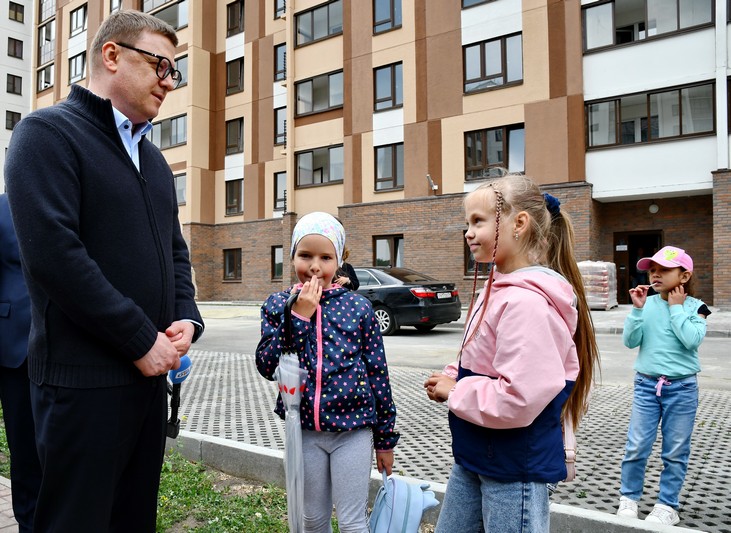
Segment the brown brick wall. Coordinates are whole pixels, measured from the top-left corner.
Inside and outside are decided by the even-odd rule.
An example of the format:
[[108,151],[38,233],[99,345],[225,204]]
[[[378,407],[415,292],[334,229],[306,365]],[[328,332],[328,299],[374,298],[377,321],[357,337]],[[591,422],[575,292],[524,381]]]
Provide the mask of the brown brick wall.
[[[715,244],[719,250],[731,249],[731,232],[728,228],[731,200],[731,173],[714,175],[719,191],[715,195],[654,200],[661,208],[655,216],[648,212],[649,200],[628,202],[601,203],[591,199],[591,185],[581,182],[545,186],[544,190],[561,199],[563,210],[571,215],[576,233],[576,257],[578,261],[589,260],[614,261],[614,232],[661,231],[663,245],[672,244],[687,249],[696,264],[697,296],[710,305],[727,305],[731,297],[731,262],[719,251],[714,258],[714,224],[716,229]],[[455,282],[465,303],[469,302],[472,288],[472,278],[464,276],[463,242],[464,220],[462,204],[464,194],[451,194],[388,202],[346,205],[339,208],[339,216],[345,226],[351,265],[371,265],[373,261],[373,236],[404,235],[404,265],[444,281]],[[205,225],[186,225],[185,236],[191,246],[200,300],[235,300],[262,301],[269,294],[287,287],[295,281],[289,261],[290,238],[298,215],[289,212],[283,219],[272,219],[215,226]],[[242,247],[243,279],[239,282],[222,282],[223,249]],[[271,281],[270,270],[271,246],[283,244],[285,280]]]
[[710,305],[718,305],[714,300],[714,270],[713,263],[714,231],[713,197],[708,195],[660,199],[654,200],[660,209],[654,216],[648,210],[651,200],[599,204],[600,217],[599,256],[595,260],[614,261],[614,232],[634,232],[658,230],[662,232],[662,245],[673,245],[685,249],[694,260],[694,274],[696,278],[696,296]]
[[731,307],[731,177],[731,170],[713,172],[713,181],[714,181],[712,202],[713,216],[713,239],[711,245],[713,249],[712,261],[713,285],[713,301],[714,305],[727,308]]

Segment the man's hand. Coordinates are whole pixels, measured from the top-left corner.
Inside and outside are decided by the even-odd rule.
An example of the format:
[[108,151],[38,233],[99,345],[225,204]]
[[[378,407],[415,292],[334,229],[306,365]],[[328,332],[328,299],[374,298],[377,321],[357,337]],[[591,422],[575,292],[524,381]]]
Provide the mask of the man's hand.
[[177,351],[178,356],[181,357],[187,354],[190,348],[195,331],[195,327],[193,323],[188,321],[175,321],[166,329],[165,333]]
[[155,343],[151,349],[141,358],[133,362],[145,377],[149,377],[162,375],[166,373],[171,369],[177,369],[180,365],[180,359],[176,349],[165,334],[158,332]]

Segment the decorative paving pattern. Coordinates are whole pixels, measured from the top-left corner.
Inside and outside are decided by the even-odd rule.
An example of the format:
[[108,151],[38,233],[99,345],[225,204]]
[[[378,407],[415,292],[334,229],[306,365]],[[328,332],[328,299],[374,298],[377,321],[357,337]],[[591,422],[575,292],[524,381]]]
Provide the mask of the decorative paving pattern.
[[[276,385],[259,377],[252,355],[191,350],[194,361],[193,372],[183,386],[181,408],[183,429],[273,449],[284,449],[284,424],[272,411],[276,395]],[[578,445],[577,481],[561,484],[551,498],[554,502],[612,513],[616,511],[620,481],[620,469],[632,399],[632,389],[628,386],[599,386],[594,392],[590,411],[577,431]],[[680,526],[724,533],[731,533],[731,493],[728,489],[728,477],[731,470],[731,421],[729,417],[731,395],[718,391],[702,391],[688,473],[681,497]],[[397,426],[402,436],[395,455],[395,468],[400,474],[441,483],[447,482],[452,462],[446,407],[426,400],[422,384],[431,371],[397,367],[390,369],[393,393],[398,410]],[[650,512],[656,498],[661,464],[657,442],[648,465],[645,486],[646,490],[640,505],[641,517]]]

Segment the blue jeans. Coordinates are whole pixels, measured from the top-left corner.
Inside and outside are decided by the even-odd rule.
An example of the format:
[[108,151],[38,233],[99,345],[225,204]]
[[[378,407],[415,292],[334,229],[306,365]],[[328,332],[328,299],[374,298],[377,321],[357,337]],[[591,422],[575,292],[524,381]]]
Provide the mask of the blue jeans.
[[436,528],[435,533],[477,533],[484,532],[507,533],[549,533],[549,495],[546,483],[528,482],[502,482],[471,472],[455,463],[451,473]]
[[679,507],[679,496],[686,474],[689,460],[691,440],[698,403],[698,388],[696,376],[671,381],[671,385],[662,385],[660,397],[656,395],[657,380],[637,373],[634,384],[634,398],[628,432],[625,456],[621,468],[621,495],[637,501],[642,497],[646,464],[657,436],[657,427],[661,422],[663,470],[660,477],[660,486],[658,502],[676,509]]

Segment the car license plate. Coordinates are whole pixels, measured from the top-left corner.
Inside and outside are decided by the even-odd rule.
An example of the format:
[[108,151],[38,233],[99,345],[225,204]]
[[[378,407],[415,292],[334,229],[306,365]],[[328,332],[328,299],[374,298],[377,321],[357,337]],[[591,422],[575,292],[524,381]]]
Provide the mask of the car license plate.
[[437,294],[437,298],[440,299],[446,299],[451,298],[451,292],[440,292],[438,293]]

